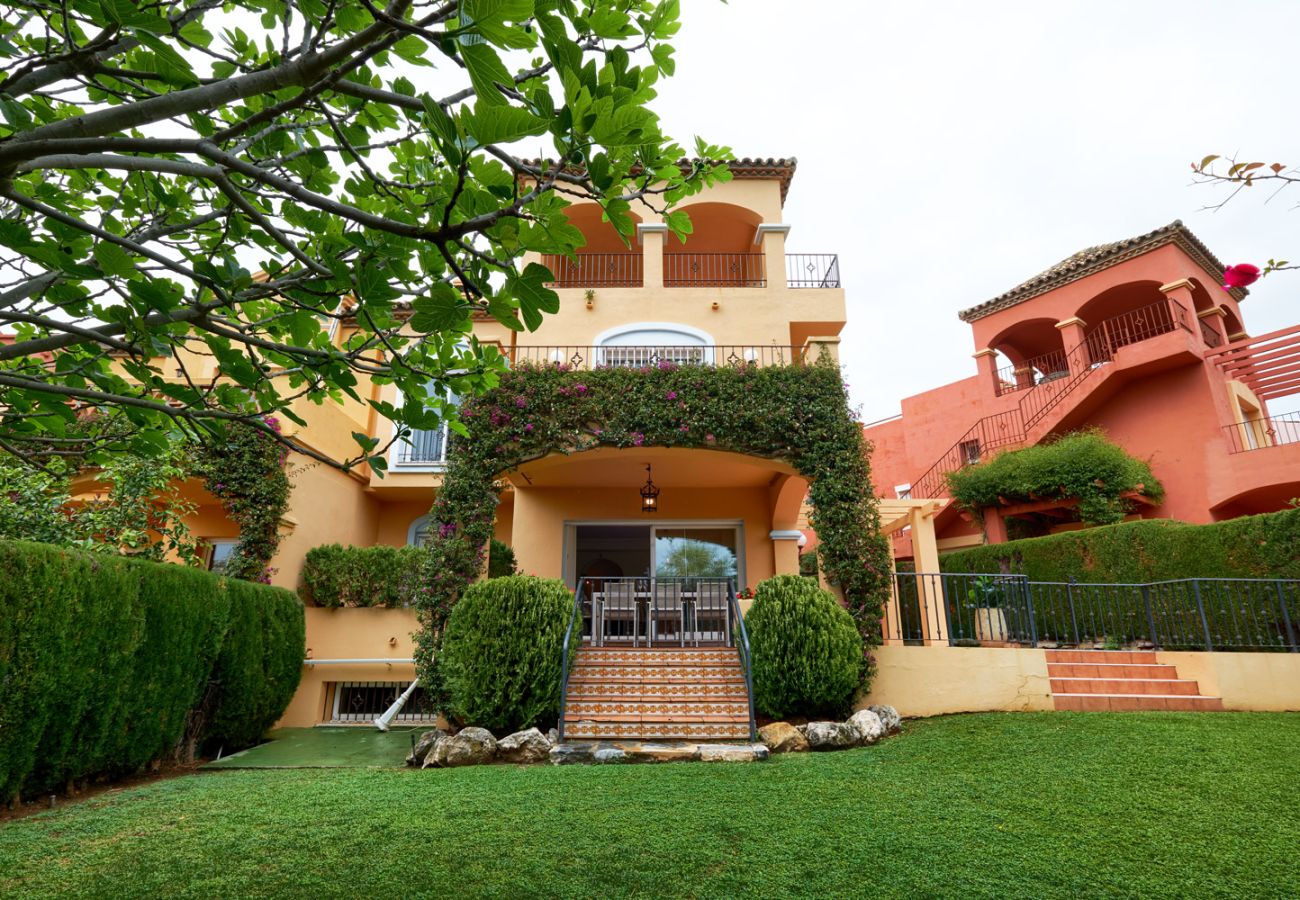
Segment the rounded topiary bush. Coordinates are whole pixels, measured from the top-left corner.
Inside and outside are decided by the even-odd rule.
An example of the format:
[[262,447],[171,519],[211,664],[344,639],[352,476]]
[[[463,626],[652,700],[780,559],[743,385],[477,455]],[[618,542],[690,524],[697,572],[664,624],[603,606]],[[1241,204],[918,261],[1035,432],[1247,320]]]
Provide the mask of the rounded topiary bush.
[[745,618],[752,652],[754,702],[757,713],[775,718],[832,716],[838,718],[849,710],[864,673],[863,641],[851,616],[831,595],[810,578],[783,574],[759,583],[753,604]]
[[563,640],[573,606],[573,594],[561,581],[525,576],[509,576],[480,581],[467,589],[447,619],[436,664],[450,714],[466,724],[486,728],[499,735],[534,726],[548,727],[556,722],[559,710]]

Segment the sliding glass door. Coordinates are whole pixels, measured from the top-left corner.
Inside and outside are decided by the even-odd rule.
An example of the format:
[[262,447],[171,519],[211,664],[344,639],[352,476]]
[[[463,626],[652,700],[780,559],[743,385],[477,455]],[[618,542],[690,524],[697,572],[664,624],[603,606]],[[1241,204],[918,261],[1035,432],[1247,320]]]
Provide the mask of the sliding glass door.
[[734,578],[738,576],[738,528],[729,526],[666,526],[652,528],[653,570],[656,577],[723,578]]

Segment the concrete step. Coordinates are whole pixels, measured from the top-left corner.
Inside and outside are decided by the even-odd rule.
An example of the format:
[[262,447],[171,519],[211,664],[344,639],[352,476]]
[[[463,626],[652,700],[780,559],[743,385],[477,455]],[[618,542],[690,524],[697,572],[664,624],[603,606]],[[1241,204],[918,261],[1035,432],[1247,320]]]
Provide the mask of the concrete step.
[[1139,694],[1196,696],[1200,694],[1198,684],[1195,680],[1151,679],[1061,678],[1051,677],[1051,691],[1055,694],[1132,695]]
[[1141,694],[1054,694],[1053,701],[1055,710],[1078,711],[1220,711],[1224,709],[1221,698],[1200,696]]
[[1159,679],[1174,680],[1178,678],[1176,666],[1155,664],[1103,663],[1088,664],[1067,662],[1061,663],[1049,661],[1047,665],[1049,678],[1100,678],[1113,679],[1118,678]]

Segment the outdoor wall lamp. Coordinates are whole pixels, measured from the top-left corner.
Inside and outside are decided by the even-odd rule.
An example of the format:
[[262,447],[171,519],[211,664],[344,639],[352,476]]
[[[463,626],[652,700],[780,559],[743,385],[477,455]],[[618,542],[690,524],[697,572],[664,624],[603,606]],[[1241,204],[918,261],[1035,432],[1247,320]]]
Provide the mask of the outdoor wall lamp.
[[660,492],[660,488],[653,483],[651,476],[651,465],[647,464],[646,468],[647,472],[647,480],[640,490],[640,495],[642,499],[641,509],[643,513],[653,513],[657,512],[658,507],[657,503]]

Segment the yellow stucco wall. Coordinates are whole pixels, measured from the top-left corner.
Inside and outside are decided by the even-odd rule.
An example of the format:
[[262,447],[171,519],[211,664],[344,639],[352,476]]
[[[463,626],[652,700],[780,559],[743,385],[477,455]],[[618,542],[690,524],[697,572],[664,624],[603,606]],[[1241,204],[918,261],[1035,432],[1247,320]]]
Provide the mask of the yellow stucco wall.
[[858,699],[858,709],[874,704],[889,704],[906,717],[920,717],[963,712],[1052,710],[1045,652],[1037,649],[953,647],[945,645],[925,646],[891,646],[878,647],[873,651],[878,668],[869,692]]
[[1268,711],[1300,711],[1300,653],[1262,653],[1159,651],[1156,656],[1159,663],[1178,666],[1179,678],[1196,680],[1202,694],[1221,697],[1227,710]]
[[296,456],[290,472],[292,487],[289,507],[282,528],[282,541],[270,565],[277,570],[272,577],[272,584],[297,590],[305,554],[312,548],[323,544],[336,543],[366,546],[374,543],[379,512],[376,504],[354,477],[322,464]]

